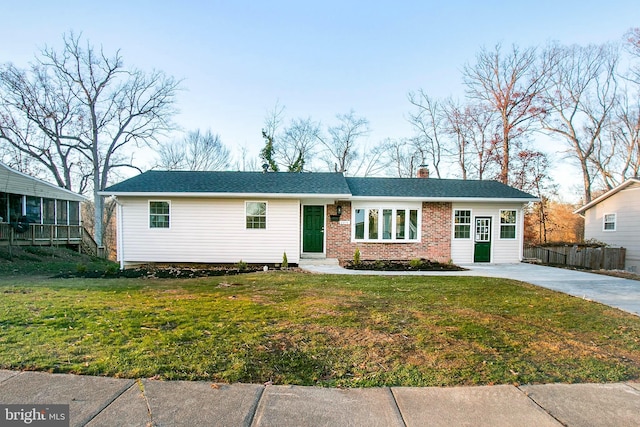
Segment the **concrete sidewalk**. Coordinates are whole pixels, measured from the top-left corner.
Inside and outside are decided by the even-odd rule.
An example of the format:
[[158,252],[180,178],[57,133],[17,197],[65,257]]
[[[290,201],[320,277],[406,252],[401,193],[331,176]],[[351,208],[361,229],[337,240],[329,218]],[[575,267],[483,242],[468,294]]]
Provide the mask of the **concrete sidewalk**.
[[[0,370],[0,404],[70,404],[70,426],[342,426],[618,426],[640,426],[640,383],[511,386],[507,385],[475,387],[429,388],[392,387],[363,389],[335,389],[314,387],[238,384],[227,385],[201,382],[137,380]],[[0,413],[0,426],[4,419]]]

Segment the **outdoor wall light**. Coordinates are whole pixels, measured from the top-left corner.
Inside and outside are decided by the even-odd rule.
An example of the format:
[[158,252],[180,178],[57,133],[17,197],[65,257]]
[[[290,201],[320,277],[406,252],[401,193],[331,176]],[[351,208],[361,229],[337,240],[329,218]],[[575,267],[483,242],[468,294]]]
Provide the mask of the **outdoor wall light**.
[[341,205],[337,205],[336,212],[339,217],[342,213],[342,207]]

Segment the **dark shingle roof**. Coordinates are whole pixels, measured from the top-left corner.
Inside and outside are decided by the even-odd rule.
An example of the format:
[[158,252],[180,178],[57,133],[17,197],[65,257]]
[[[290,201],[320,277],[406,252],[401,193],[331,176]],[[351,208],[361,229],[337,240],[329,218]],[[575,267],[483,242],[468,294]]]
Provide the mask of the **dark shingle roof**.
[[111,186],[103,191],[108,194],[119,193],[234,193],[257,194],[299,194],[320,195],[324,194],[339,195],[350,195],[350,191],[341,173],[278,173],[246,172],[200,172],[178,171],[150,171]]
[[198,194],[268,194],[321,196],[326,195],[349,197],[378,197],[432,199],[502,199],[531,200],[536,197],[496,181],[420,178],[372,178],[345,177],[339,173],[315,173],[209,172],[167,171],[150,171],[109,187],[102,193],[119,195],[130,194],[177,194],[181,193]]
[[534,199],[534,196],[496,181],[422,178],[364,178],[348,177],[346,180],[351,190],[352,195],[356,197],[381,197],[418,198],[481,198],[504,199]]

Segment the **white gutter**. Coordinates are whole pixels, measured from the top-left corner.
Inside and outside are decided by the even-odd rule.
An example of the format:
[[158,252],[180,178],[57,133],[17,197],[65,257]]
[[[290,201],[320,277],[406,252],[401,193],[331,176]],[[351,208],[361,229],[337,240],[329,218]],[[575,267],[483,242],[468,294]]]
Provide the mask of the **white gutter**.
[[97,193],[104,196],[125,197],[160,197],[201,198],[263,198],[308,199],[340,199],[349,198],[350,194],[326,194],[304,193],[229,193],[219,192],[215,193],[201,192],[103,192]]

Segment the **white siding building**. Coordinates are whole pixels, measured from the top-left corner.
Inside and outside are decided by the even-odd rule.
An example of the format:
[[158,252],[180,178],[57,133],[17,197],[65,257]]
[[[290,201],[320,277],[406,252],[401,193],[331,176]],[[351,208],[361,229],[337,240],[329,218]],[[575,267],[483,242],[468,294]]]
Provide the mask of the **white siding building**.
[[339,173],[180,172],[151,171],[107,188],[102,194],[115,197],[118,207],[118,258],[123,268],[130,265],[153,263],[222,263],[281,264],[286,253],[289,264],[298,264],[302,257],[350,259],[357,247],[364,259],[406,259],[425,258],[442,262],[468,263],[475,262],[506,263],[518,262],[522,259],[524,205],[536,199],[531,195],[494,181],[455,180],[420,178],[368,178],[346,177]]
[[575,212],[582,215],[585,219],[585,240],[593,239],[605,243],[611,246],[622,247],[626,248],[625,268],[630,271],[640,272],[640,179],[632,178],[582,207]]

